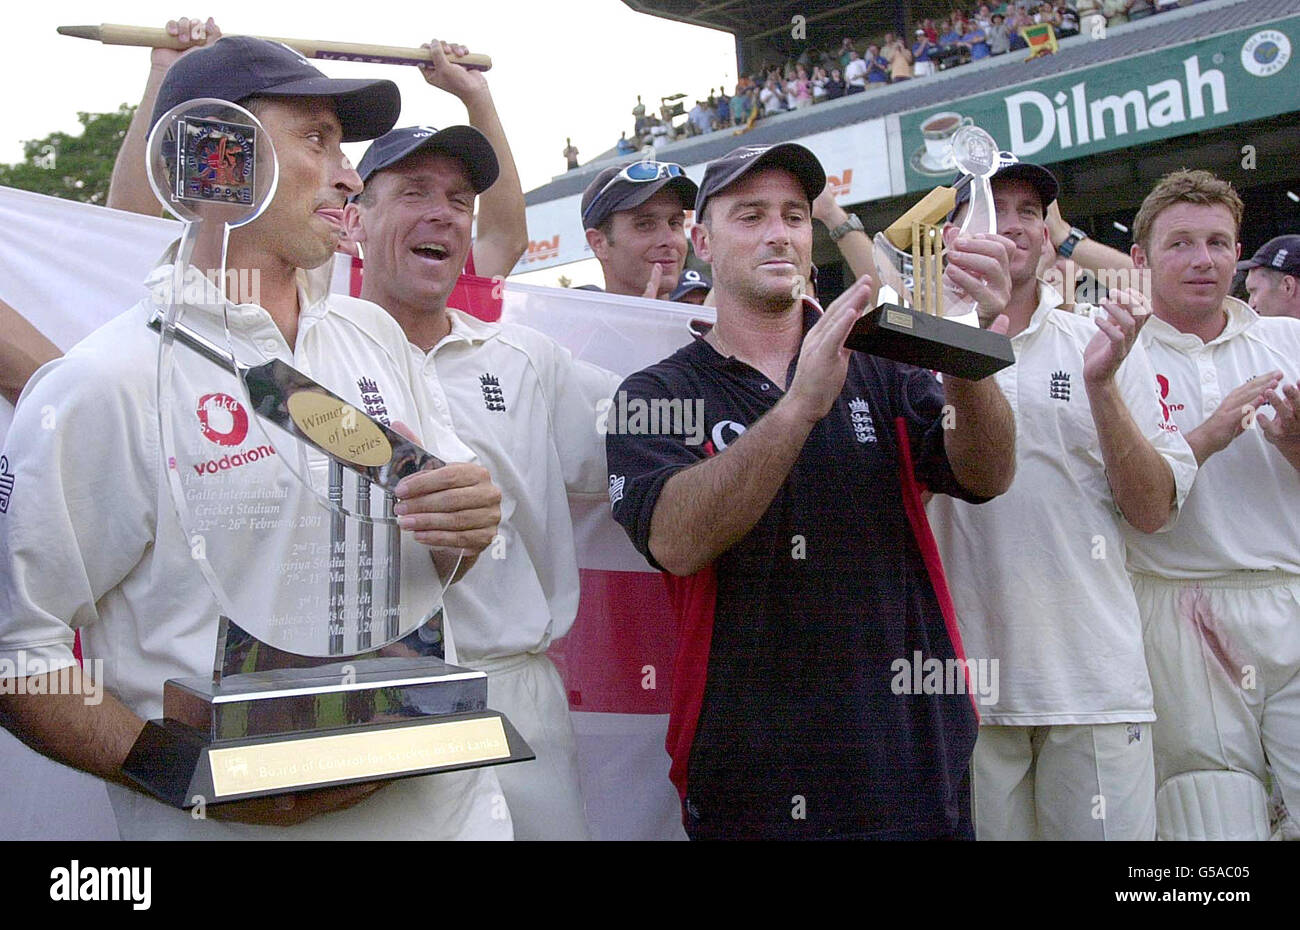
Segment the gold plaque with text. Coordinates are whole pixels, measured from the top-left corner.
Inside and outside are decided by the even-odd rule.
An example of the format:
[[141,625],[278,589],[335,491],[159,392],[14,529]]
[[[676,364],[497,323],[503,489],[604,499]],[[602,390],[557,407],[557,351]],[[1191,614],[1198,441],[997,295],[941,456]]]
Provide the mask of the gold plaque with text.
[[913,328],[913,321],[907,314],[892,310],[886,310],[886,321],[891,324],[908,328],[909,329]]
[[408,772],[510,757],[510,748],[499,716],[494,718],[439,722],[213,750],[209,754],[214,792],[218,798],[254,792],[264,793],[289,788],[306,787],[360,778],[386,778]]

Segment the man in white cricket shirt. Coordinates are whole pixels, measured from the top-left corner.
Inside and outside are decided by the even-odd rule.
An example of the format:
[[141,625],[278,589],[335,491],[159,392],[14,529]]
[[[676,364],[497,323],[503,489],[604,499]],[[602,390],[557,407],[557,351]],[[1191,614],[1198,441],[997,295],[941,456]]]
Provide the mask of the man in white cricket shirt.
[[[18,404],[3,456],[15,482],[0,519],[0,659],[44,670],[0,699],[5,726],[45,755],[104,778],[123,839],[254,838],[511,838],[511,824],[492,770],[483,769],[208,806],[205,820],[162,804],[130,787],[120,767],[147,718],[160,716],[164,680],[211,674],[219,610],[170,501],[158,421],[157,337],[145,324],[157,306],[170,300],[172,265],[164,263],[147,280],[152,295],[35,373]],[[241,358],[279,358],[301,369],[361,409],[378,396],[388,417],[418,430],[425,446],[453,463],[473,457],[451,432],[421,414],[403,333],[378,306],[311,292],[305,272],[330,259],[339,240],[344,199],[360,190],[361,181],[341,153],[340,142],[372,138],[390,128],[401,108],[397,87],[388,81],[330,80],[285,46],[248,38],[227,38],[183,58],[168,72],[160,91],[154,119],[185,100],[213,96],[245,103],[259,116],[276,149],[281,171],[275,197],[261,218],[229,235],[229,268],[250,269],[260,286],[261,303],[227,304],[197,268],[185,270],[185,320],[221,345],[224,341],[223,309]],[[186,444],[209,444],[214,464],[233,490],[249,497],[275,481],[275,449],[257,446],[233,376],[199,356],[178,347],[170,386],[172,430]],[[496,532],[498,494],[479,465],[456,464],[410,476],[397,489],[401,525],[420,543],[481,550]],[[104,700],[90,706],[72,652],[74,631],[81,630],[85,657],[104,661]],[[243,565],[285,559],[286,534],[273,529],[249,537]],[[406,584],[439,585],[431,559],[411,558],[403,563]],[[71,667],[70,693],[49,694],[48,679]],[[290,505],[310,506],[306,489],[283,486]],[[244,575],[235,569],[222,583],[234,586]]]
[[1140,334],[1160,383],[1164,416],[1184,434],[1201,468],[1174,530],[1159,536],[1129,535],[1129,563],[1141,612],[1157,717],[1154,730],[1158,836],[1171,839],[1267,839],[1267,767],[1290,812],[1300,810],[1300,460],[1300,319],[1260,316],[1243,302],[1227,296],[1240,254],[1241,200],[1230,184],[1205,171],[1178,171],[1164,177],[1144,200],[1133,225],[1135,265],[1151,269],[1154,317]]
[[979,507],[939,495],[928,504],[968,659],[976,664],[969,680],[986,685],[975,697],[982,719],[972,761],[973,806],[977,839],[1150,840],[1155,834],[1151,688],[1145,666],[1138,610],[1125,569],[1121,523],[1154,533],[1172,520],[1197,471],[1188,445],[1162,418],[1154,372],[1136,339],[1149,310],[1137,290],[1118,292],[1096,319],[1059,309],[1063,297],[1036,277],[1041,257],[1052,251],[1045,217],[1060,188],[1051,172],[1035,164],[1004,164],[991,181],[1000,233],[1017,244],[1011,263],[1012,298],[1007,308],[1016,363],[995,376],[1016,413],[1017,476],[1008,493]]
[[502,490],[500,533],[470,574],[446,593],[447,610],[456,618],[461,662],[489,674],[489,706],[506,713],[536,753],[536,760],[498,768],[518,839],[585,839],[589,836],[579,783],[575,740],[565,689],[545,650],[572,627],[579,601],[579,578],[567,494],[604,498],[607,492],[603,436],[597,432],[597,403],[614,395],[620,377],[575,359],[548,337],[526,327],[485,322],[446,304],[469,249],[475,198],[497,180],[497,160],[489,141],[469,125],[435,130],[425,127],[398,128],[373,142],[358,166],[367,188],[344,213],[347,234],[365,253],[362,297],[383,306],[404,329],[417,378],[424,378],[425,404],[434,419],[463,438]]

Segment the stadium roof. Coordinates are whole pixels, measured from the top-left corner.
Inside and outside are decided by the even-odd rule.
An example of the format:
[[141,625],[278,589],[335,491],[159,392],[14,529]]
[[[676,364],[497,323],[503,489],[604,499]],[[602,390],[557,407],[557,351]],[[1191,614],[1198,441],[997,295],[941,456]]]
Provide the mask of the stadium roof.
[[[1062,42],[1058,52],[1026,63],[1027,49],[942,71],[932,76],[821,104],[804,111],[795,111],[759,120],[742,138],[724,130],[659,146],[656,157],[688,165],[710,161],[743,144],[772,144],[858,122],[922,108],[1111,61],[1117,61],[1291,15],[1296,13],[1296,0],[1207,0],[1207,2],[1109,29],[1105,40],[1096,42],[1079,36]],[[526,204],[532,205],[579,193],[610,160],[600,159],[568,172],[526,195]],[[659,0],[653,13],[664,16],[663,7],[715,9],[717,15],[744,7],[748,16],[767,4],[723,2],[707,3],[696,0]],[[638,0],[624,0],[636,9],[652,6]],[[770,6],[785,15],[790,4],[775,3]],[[817,4],[798,4],[801,10],[812,10]],[[844,4],[823,4],[825,8],[843,9]]]

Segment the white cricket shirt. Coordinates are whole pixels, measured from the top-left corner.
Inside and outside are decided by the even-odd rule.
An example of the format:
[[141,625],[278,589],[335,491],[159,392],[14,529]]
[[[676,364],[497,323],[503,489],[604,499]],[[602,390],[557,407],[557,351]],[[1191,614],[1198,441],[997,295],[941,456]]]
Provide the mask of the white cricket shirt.
[[597,430],[597,403],[612,397],[621,381],[619,375],[574,359],[568,351],[540,332],[517,324],[488,323],[448,307],[451,330],[428,354],[410,346],[416,372],[423,376],[427,394],[422,399],[428,416],[465,441],[502,491],[502,515],[498,537],[472,568],[445,596],[448,613],[455,617],[459,654],[467,663],[525,653],[540,653],[572,627],[579,601],[579,580],[568,494],[607,498],[604,435]]
[[[998,660],[996,703],[978,702],[983,724],[1028,726],[1154,720],[1151,689],[1144,657],[1138,608],[1125,569],[1122,518],[1113,502],[1083,377],[1083,350],[1099,330],[1090,318],[1058,309],[1060,294],[1040,284],[1040,302],[1027,328],[1012,339],[1017,362],[995,376],[1016,417],[1017,474],[1008,493],[977,506],[938,494],[927,508],[955,604],[962,639],[969,659]],[[1196,472],[1192,451],[1178,433],[1164,428],[1153,371],[1140,344],[1134,346],[1116,374],[1116,384],[1137,425],[1173,470],[1178,504],[1186,497]]]
[[[1289,464],[1256,423],[1202,465],[1175,529],[1156,538],[1128,533],[1130,569],[1170,578],[1207,578],[1238,571],[1284,571],[1300,575],[1300,473]],[[1164,415],[1186,435],[1207,419],[1231,391],[1254,376],[1277,370],[1284,372],[1284,384],[1295,384],[1300,377],[1300,319],[1260,316],[1241,300],[1226,298],[1224,306],[1228,319],[1224,331],[1207,344],[1159,319],[1150,320],[1140,335],[1160,381]],[[1272,408],[1260,407],[1261,414],[1272,416]]]
[[[171,286],[171,265],[162,265],[146,280],[154,295],[105,325],[33,376],[19,402],[4,453],[15,484],[0,519],[0,658],[41,659],[53,670],[71,665],[74,629],[81,629],[84,657],[104,660],[104,685],[145,720],[161,716],[164,680],[212,674],[219,609],[194,560],[165,483],[158,417],[157,365],[159,338],[145,323]],[[300,283],[298,343],[292,352],[268,312],[253,304],[227,307],[236,351],[251,362],[281,357],[362,410],[379,398],[389,417],[413,425],[429,450],[451,461],[472,456],[451,432],[422,421],[413,394],[408,346],[399,326],[381,308],[363,301],[333,297],[309,298]],[[264,837],[433,838],[511,836],[508,815],[494,819],[488,814],[498,783],[490,770],[415,778],[386,788],[364,803],[287,830],[194,820],[187,814],[110,783],[109,790],[124,838]],[[267,475],[280,473],[271,453],[249,455],[257,447],[256,431],[242,432],[236,379],[213,363],[179,346],[175,350],[171,422],[179,443],[208,443],[227,487],[264,488]],[[222,303],[198,272],[189,268],[185,293],[196,295],[183,321],[223,345]],[[271,528],[248,537],[247,564],[283,559],[287,536]],[[430,559],[403,555],[403,584],[438,584]]]

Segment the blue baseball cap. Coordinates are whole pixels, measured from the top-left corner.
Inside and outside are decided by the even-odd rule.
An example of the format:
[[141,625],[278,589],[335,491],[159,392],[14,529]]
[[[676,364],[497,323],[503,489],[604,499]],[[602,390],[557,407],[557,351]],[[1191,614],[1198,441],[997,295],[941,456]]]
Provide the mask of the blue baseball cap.
[[[1059,197],[1059,183],[1052,172],[1037,164],[1009,160],[1015,157],[1006,152],[1002,157],[1002,165],[990,179],[990,181],[1009,180],[1024,180],[1032,186],[1040,198],[1043,215],[1046,216],[1050,204]],[[950,184],[956,189],[954,210],[949,215],[950,220],[954,217],[961,205],[969,201],[971,194],[970,183],[962,183],[969,177],[963,173],[958,173]]]
[[687,268],[681,273],[678,283],[669,296],[669,301],[678,301],[687,294],[697,289],[710,290],[712,285],[708,277],[698,270]]
[[685,173],[685,169],[675,163],[644,159],[637,162],[609,166],[596,175],[585,190],[580,202],[581,219],[585,230],[597,228],[615,213],[633,209],[644,203],[660,191],[667,189],[676,194],[681,202],[683,211],[689,210],[698,190],[696,185]]
[[781,143],[768,146],[747,146],[739,148],[709,163],[699,188],[695,203],[695,217],[698,222],[702,219],[707,200],[740,179],[743,175],[759,168],[781,168],[793,174],[802,187],[810,203],[822,192],[826,184],[826,176],[819,160],[809,149],[796,143]]
[[1271,239],[1258,249],[1251,258],[1237,263],[1237,269],[1240,271],[1258,267],[1277,271],[1285,275],[1300,276],[1300,235],[1283,235]]
[[191,100],[209,97],[238,103],[255,96],[332,98],[343,132],[343,142],[363,141],[383,135],[396,123],[401,107],[399,87],[389,80],[331,79],[309,63],[305,57],[284,44],[247,36],[230,36],[181,56],[166,72],[152,113],[151,126],[174,107]]
[[441,130],[428,126],[418,126],[393,129],[374,141],[365,152],[356,170],[364,183],[373,175],[420,150],[437,151],[459,160],[464,164],[471,183],[477,193],[481,193],[495,182],[499,174],[499,164],[492,145],[480,131],[468,125],[454,125]]

